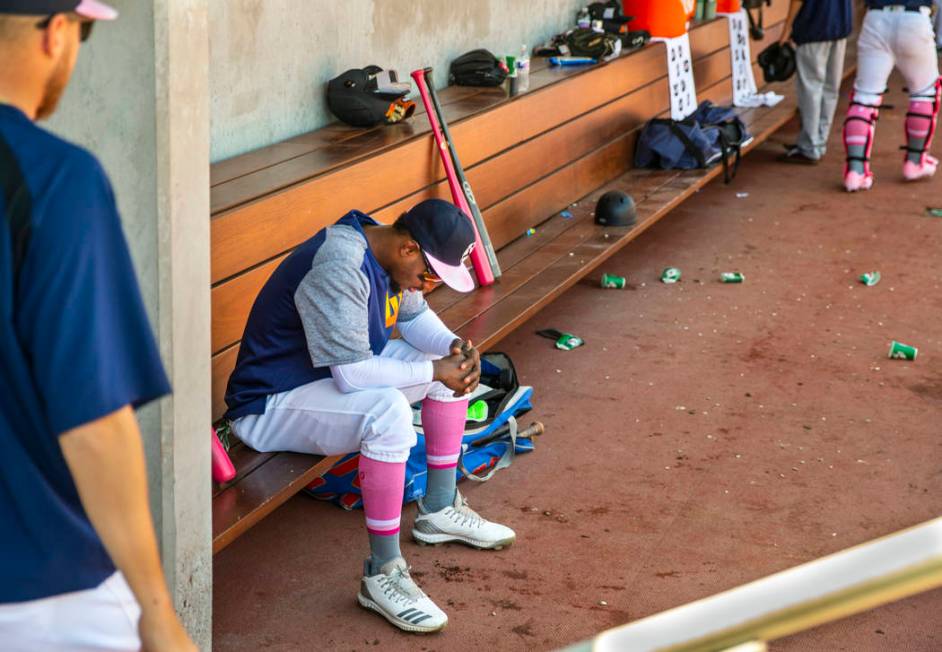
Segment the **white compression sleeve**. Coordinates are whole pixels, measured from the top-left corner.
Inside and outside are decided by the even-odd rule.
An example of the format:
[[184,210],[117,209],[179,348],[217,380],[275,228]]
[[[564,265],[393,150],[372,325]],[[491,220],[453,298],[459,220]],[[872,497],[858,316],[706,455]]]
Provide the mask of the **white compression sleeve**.
[[399,388],[431,383],[433,379],[433,365],[431,361],[408,362],[376,356],[366,360],[342,365],[330,366],[331,376],[342,393],[350,393],[367,389],[386,387]]
[[459,338],[449,330],[434,311],[427,309],[411,320],[398,322],[397,327],[404,340],[415,348],[423,352],[445,357],[450,354],[449,347],[454,340]]

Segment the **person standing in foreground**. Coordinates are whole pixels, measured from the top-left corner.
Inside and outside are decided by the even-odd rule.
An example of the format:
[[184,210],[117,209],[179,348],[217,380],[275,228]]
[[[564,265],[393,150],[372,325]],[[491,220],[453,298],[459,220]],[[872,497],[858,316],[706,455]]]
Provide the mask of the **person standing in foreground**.
[[170,392],[143,306],[109,182],[93,155],[37,127],[33,121],[50,116],[69,80],[82,42],[88,38],[95,21],[115,19],[116,11],[96,0],[0,0],[0,217],[0,433],[0,648],[16,651],[121,650],[195,650],[176,616],[162,571],[148,503],[142,438],[132,409]]
[[847,38],[852,30],[852,0],[791,0],[780,42],[784,43],[790,39],[796,44],[797,92],[801,121],[801,129],[798,140],[780,159],[785,162],[814,165],[825,155],[829,136],[838,101],[843,72]]
[[939,161],[929,153],[939,113],[940,87],[938,62],[931,16],[931,0],[866,0],[867,9],[858,43],[858,62],[856,79],[844,126],[844,141],[847,157],[843,180],[845,189],[849,192],[871,189],[874,178],[869,164],[875,129],[888,79],[895,65],[903,75],[911,97],[904,125],[906,141],[902,172],[904,180],[913,181],[934,176]]

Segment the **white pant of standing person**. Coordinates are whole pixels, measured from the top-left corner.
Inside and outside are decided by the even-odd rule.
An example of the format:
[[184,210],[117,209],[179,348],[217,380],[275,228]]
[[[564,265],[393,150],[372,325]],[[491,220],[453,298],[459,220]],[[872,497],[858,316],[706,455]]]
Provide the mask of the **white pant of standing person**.
[[801,119],[801,131],[796,145],[799,151],[806,157],[813,160],[819,160],[825,155],[832,124],[838,101],[843,72],[846,44],[846,39],[806,43],[797,46],[796,53],[798,100]]
[[0,605],[0,648],[5,652],[137,652],[142,647],[138,632],[140,608],[122,574],[116,572],[95,588],[24,602]]
[[910,100],[905,126],[907,144],[903,167],[903,178],[912,181],[932,176],[939,162],[928,153],[936,125],[940,101],[939,71],[934,32],[928,6],[916,11],[906,11],[901,5],[880,10],[867,10],[858,42],[858,66],[854,89],[844,128],[844,140],[847,158],[844,174],[844,186],[849,191],[867,190],[872,186],[873,176],[869,163],[877,117],[889,77],[895,66],[903,76],[910,94]]
[[[268,397],[264,414],[243,416],[232,423],[233,432],[246,444],[259,451],[287,451],[327,456],[359,452],[377,461],[398,463],[406,461],[416,441],[411,405],[428,397],[443,402],[466,399],[466,397],[455,398],[452,391],[438,381],[404,388],[378,388],[348,393],[341,392],[332,378],[326,378]],[[402,340],[390,340],[380,356],[410,362],[435,359],[435,356],[421,352]]]

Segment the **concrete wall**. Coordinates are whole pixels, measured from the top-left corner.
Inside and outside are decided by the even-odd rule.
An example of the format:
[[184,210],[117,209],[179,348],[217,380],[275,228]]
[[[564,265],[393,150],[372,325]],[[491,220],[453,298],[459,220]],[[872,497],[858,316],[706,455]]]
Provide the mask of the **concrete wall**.
[[433,65],[436,87],[446,86],[448,63],[463,52],[482,46],[497,54],[517,54],[522,43],[532,47],[575,23],[575,11],[589,3],[584,0],[270,0],[209,0],[210,14],[211,160],[219,161],[320,127],[334,120],[323,98],[326,82],[344,70],[374,64],[397,71],[407,78],[410,70]]
[[151,505],[165,569],[178,611],[201,649],[209,649],[211,610],[211,524],[209,472],[210,379],[209,246],[209,120],[207,0],[109,0],[122,14],[117,22],[98,25],[91,40],[82,46],[76,71],[55,117],[45,126],[96,153],[111,179],[146,306],[175,394],[138,411],[144,440]]

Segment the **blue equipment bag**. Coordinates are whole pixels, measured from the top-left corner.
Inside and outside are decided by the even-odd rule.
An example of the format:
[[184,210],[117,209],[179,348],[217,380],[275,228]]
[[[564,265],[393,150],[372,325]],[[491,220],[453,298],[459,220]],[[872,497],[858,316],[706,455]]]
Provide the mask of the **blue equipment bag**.
[[[721,160],[724,168],[724,181],[729,184],[738,169],[742,148],[752,140],[745,126],[732,107],[721,107],[704,100],[694,113],[680,121],[656,118],[648,122],[643,129],[637,143],[634,163],[636,167],[671,169],[688,169],[705,168]],[[728,162],[731,155],[735,159],[731,168]]]
[[[509,357],[502,353],[489,352],[482,355],[482,368],[481,383],[470,399],[471,405],[483,400],[487,406],[485,418],[467,422],[462,442],[462,453],[456,473],[459,481],[464,477],[479,482],[487,481],[497,471],[511,465],[515,454],[532,451],[535,447],[531,439],[518,439],[516,418],[532,409],[531,399],[533,387],[519,385],[514,367]],[[343,458],[321,478],[317,478],[304,489],[307,494],[317,499],[332,502],[348,510],[362,508],[362,499],[358,479],[359,453],[352,453]],[[427,475],[425,438],[421,428],[420,405],[414,405],[413,410],[417,441],[406,464],[404,504],[425,496]]]
[[714,131],[705,131],[692,115],[680,121],[670,119],[656,118],[649,121],[642,130],[637,143],[634,163],[636,167],[670,169],[688,169],[705,168],[720,158],[722,154],[718,144],[718,133]]

